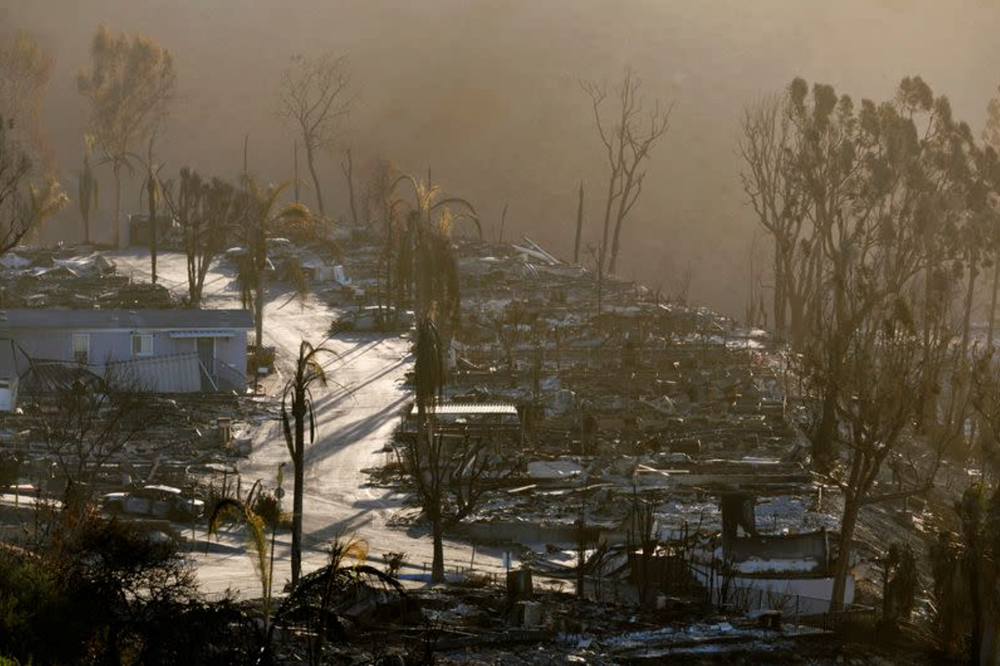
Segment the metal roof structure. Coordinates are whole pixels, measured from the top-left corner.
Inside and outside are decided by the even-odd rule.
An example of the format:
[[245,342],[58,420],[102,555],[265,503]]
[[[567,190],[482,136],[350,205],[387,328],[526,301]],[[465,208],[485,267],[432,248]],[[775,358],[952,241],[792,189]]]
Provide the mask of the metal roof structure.
[[211,329],[214,334],[222,330],[253,330],[253,321],[250,312],[245,310],[154,309],[142,310],[25,309],[0,310],[0,332],[16,329],[62,329],[89,330],[102,329],[157,330],[200,330]]
[[[447,416],[517,416],[517,409],[514,403],[493,402],[475,403],[445,402],[435,406],[433,412],[435,417]],[[411,406],[411,411],[416,407]]]

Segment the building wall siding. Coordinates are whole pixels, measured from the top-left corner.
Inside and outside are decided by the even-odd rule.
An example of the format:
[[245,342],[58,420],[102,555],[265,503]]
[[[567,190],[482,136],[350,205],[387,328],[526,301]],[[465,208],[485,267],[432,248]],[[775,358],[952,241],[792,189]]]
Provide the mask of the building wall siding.
[[[12,329],[8,335],[23,352],[16,355],[18,372],[22,373],[27,370],[25,355],[38,361],[74,362],[73,347],[73,334],[89,334],[89,365],[102,366],[106,363],[132,361],[132,334],[148,334],[153,336],[152,356],[135,357],[136,361],[169,357],[197,355],[197,338],[172,338],[169,331],[127,330],[94,330]],[[247,332],[237,329],[232,337],[216,339],[215,353],[217,364],[225,364],[230,369],[226,376],[231,377],[233,372],[246,373],[246,346]],[[181,382],[187,386],[191,382]]]

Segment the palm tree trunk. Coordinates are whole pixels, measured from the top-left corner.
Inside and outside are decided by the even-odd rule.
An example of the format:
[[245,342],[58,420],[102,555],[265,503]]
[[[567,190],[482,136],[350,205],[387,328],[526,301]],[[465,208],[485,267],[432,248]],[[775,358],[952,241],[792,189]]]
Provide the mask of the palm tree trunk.
[[439,496],[432,501],[429,512],[432,525],[433,543],[433,554],[431,578],[431,583],[445,583],[443,547],[443,528]]
[[[293,586],[297,583],[301,575],[302,526],[303,514],[304,474],[304,425],[305,415],[304,410],[296,409],[294,414],[295,426],[295,457],[293,461],[294,471],[292,544],[291,557],[291,580]],[[303,386],[301,391],[296,386],[296,405],[301,404],[304,408],[305,395]],[[298,402],[301,397],[302,403]]]
[[291,580],[293,585],[297,583],[301,574],[302,529],[303,513],[304,456],[298,451],[294,467],[293,516],[291,564]]
[[318,210],[321,216],[325,217],[325,209],[320,184],[314,163],[314,150],[308,141],[305,144],[307,156],[307,165],[309,169],[316,193]]

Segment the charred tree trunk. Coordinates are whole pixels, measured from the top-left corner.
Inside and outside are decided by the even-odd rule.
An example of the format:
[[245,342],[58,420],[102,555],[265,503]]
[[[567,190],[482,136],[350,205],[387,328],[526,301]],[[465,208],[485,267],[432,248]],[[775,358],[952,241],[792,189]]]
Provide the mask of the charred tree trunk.
[[113,227],[113,238],[114,248],[122,249],[121,240],[121,179],[120,166],[116,163],[112,168],[115,187],[115,198]]
[[978,277],[978,267],[973,260],[969,260],[969,276],[964,306],[962,346],[963,358],[967,352],[970,340],[971,317],[974,299],[976,282]]
[[306,150],[307,164],[313,183],[315,189],[319,214],[325,218],[325,208],[319,179],[315,167],[314,147],[308,142],[305,143]]
[[837,402],[840,396],[840,389],[838,379],[843,353],[839,335],[835,335],[828,345],[827,371],[831,380],[826,383],[825,392],[822,398],[821,419],[813,441],[813,463],[821,469],[826,469],[832,464],[834,456],[834,441],[836,437],[839,423],[837,417]]
[[608,247],[609,234],[611,223],[611,212],[615,198],[615,186],[619,176],[618,172],[613,169],[609,182],[603,228],[602,240],[598,260],[598,270],[603,272],[605,264],[606,250]]
[[354,226],[358,226],[358,216],[356,208],[355,196],[353,178],[353,162],[351,149],[347,149],[346,154],[346,161],[342,166],[348,186],[349,202],[350,210],[352,218],[352,222]]
[[[921,387],[918,414],[920,426],[925,431],[936,426],[938,422],[938,415],[937,394],[934,388],[936,378],[932,364],[925,364],[922,370]],[[923,351],[925,359],[930,356],[932,332],[938,319],[938,308],[935,304],[933,284],[935,266],[929,265],[925,272],[923,330]]]
[[581,599],[585,597],[585,579],[586,557],[586,507],[585,500],[582,500],[580,518],[578,522],[579,526],[578,539],[578,552],[576,572],[576,596]]
[[620,234],[624,220],[627,215],[631,205],[629,198],[635,186],[634,171],[626,171],[621,193],[618,202],[618,209],[615,222],[610,259],[607,270],[610,274],[615,275],[617,270],[617,261],[620,249]]
[[821,469],[827,467],[831,461],[833,449],[833,442],[837,428],[836,409],[837,393],[836,389],[830,389],[824,396],[822,406],[821,420],[816,435],[813,447],[813,455],[814,461]]
[[301,202],[300,189],[301,184],[299,172],[298,147],[297,139],[294,143],[293,154],[294,181],[294,196],[296,204]]
[[850,559],[853,536],[860,510],[860,505],[852,498],[846,498],[841,525],[841,532],[838,540],[839,548],[838,557],[834,571],[834,578],[830,604],[830,612],[836,612],[844,609],[844,598],[846,590],[847,577],[850,569]]
[[988,348],[992,348],[994,344],[993,340],[997,305],[998,287],[1000,287],[1000,252],[994,256],[994,271],[989,312],[987,339]]
[[784,253],[781,246],[781,240],[775,239],[773,305],[774,327],[777,338],[784,340],[787,306],[785,267]]
[[158,246],[156,216],[156,198],[157,190],[155,176],[153,169],[152,160],[153,155],[152,148],[152,138],[149,143],[147,193],[148,203],[150,232],[149,245],[151,264],[151,280],[153,284],[157,284],[157,258]]
[[433,549],[433,554],[431,578],[431,583],[441,583],[445,582],[443,546],[443,522],[441,513],[440,496],[438,495],[432,499],[428,508],[429,517],[432,525]]
[[802,297],[794,297],[790,292],[786,292],[789,307],[791,340],[793,350],[798,351],[803,350],[806,342],[806,324],[805,301]]
[[974,548],[972,556],[968,558],[968,578],[972,619],[971,624],[971,632],[969,652],[971,666],[981,666],[983,654],[983,594],[984,588],[981,579],[980,569],[981,565],[979,548]]

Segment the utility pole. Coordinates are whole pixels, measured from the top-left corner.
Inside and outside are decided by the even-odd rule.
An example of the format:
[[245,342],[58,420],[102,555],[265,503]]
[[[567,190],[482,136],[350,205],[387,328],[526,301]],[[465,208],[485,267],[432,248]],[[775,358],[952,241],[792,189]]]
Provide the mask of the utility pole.
[[583,218],[584,192],[583,181],[581,181],[579,189],[578,207],[577,216],[576,231],[574,251],[574,264],[579,264],[580,245],[582,232]]

